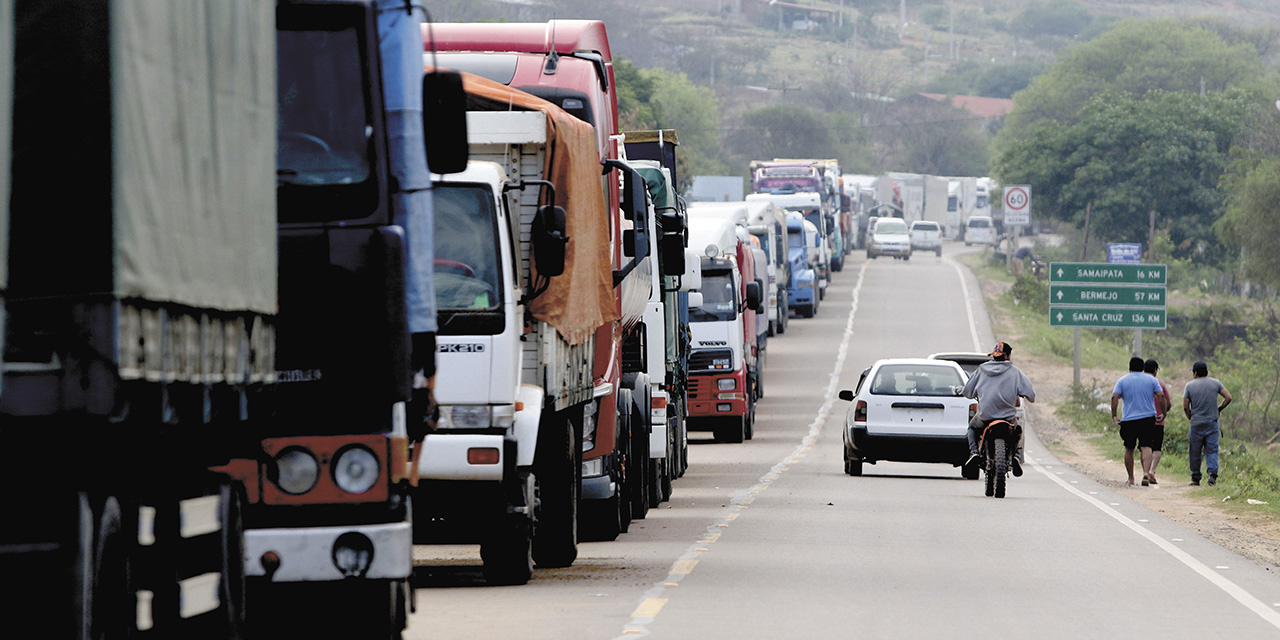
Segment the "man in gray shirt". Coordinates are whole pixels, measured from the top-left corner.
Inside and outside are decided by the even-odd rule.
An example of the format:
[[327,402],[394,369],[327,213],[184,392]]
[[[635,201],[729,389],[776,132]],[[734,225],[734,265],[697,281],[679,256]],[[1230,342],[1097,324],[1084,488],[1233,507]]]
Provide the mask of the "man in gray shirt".
[[[1183,409],[1189,421],[1189,457],[1192,486],[1199,486],[1201,477],[1200,467],[1202,454],[1205,458],[1209,476],[1208,485],[1216,485],[1218,470],[1218,455],[1220,430],[1219,421],[1220,412],[1231,403],[1232,397],[1219,380],[1208,376],[1207,363],[1198,360],[1191,368],[1195,378],[1185,386],[1183,402]],[[1218,404],[1218,396],[1223,398],[1222,404]]]

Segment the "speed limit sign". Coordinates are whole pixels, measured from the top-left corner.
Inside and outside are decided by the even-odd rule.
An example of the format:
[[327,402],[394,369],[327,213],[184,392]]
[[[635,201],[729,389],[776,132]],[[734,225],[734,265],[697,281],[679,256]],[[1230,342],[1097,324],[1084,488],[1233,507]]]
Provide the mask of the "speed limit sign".
[[1030,224],[1031,204],[1031,185],[1010,185],[1005,188],[1004,195],[1004,226],[1025,226]]

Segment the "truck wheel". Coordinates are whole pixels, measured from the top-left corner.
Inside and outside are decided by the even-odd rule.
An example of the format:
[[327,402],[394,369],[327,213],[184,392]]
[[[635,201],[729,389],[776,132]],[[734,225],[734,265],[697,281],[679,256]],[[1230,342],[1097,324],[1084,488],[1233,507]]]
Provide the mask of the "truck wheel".
[[721,442],[728,443],[741,443],[745,440],[746,426],[746,417],[737,419],[731,418],[723,418],[720,426],[715,427],[714,431],[715,439]]
[[533,556],[537,567],[557,568],[570,566],[576,559],[578,538],[577,513],[581,470],[580,447],[576,446],[576,431],[572,423],[555,413],[546,412],[544,426],[540,430],[535,456],[534,471],[538,483],[537,520],[533,542]]
[[242,487],[237,483],[225,483],[220,486],[220,496],[223,507],[220,514],[223,555],[223,579],[220,585],[220,597],[225,606],[227,623],[229,632],[227,637],[236,638],[243,637],[245,625],[245,580],[243,515],[242,508],[244,503]]
[[745,440],[749,440],[753,439],[754,435],[755,405],[754,403],[749,403],[747,414],[743,420],[743,429]]
[[639,410],[632,402],[629,407],[631,414],[629,437],[630,441],[630,455],[628,459],[626,494],[631,502],[631,518],[637,520],[645,519],[650,506],[650,486],[654,481],[650,473],[650,449],[648,421],[649,415],[641,415]]
[[905,261],[909,261],[911,256],[910,257],[910,254],[904,256],[901,258]]
[[482,572],[487,583],[491,585],[523,585],[531,578],[534,564],[532,549],[532,528],[528,517],[523,514],[512,514],[500,518],[495,528],[481,545]]
[[785,334],[789,310],[787,302],[780,302],[779,305],[777,334],[780,335]]
[[[132,620],[126,615],[132,607],[127,565],[129,538],[124,535],[123,512],[120,503],[113,495],[104,500],[94,526],[93,519],[84,522],[93,528],[89,583],[91,590],[87,603],[93,604],[87,611],[90,617],[89,621],[95,638],[128,638]],[[85,494],[81,494],[83,504],[89,504],[84,498]]]

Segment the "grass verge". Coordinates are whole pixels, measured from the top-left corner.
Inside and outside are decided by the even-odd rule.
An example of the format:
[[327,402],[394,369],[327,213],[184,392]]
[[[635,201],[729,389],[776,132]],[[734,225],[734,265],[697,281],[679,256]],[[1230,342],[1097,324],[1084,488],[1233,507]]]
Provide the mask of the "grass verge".
[[[1002,262],[992,260],[990,251],[959,257],[983,283],[984,295],[995,334],[1010,337],[1024,353],[1070,365],[1073,355],[1072,332],[1061,328],[1050,328],[1048,322],[1048,285],[1028,276],[1017,278],[1007,272]],[[1232,513],[1242,512],[1280,514],[1280,450],[1224,435],[1220,439],[1219,483],[1211,488],[1203,483],[1197,492]],[[1079,433],[1110,435],[1089,440],[1099,453],[1118,463],[1123,460],[1124,450],[1109,412],[1110,392],[1114,380],[1093,379],[1075,388],[1055,405],[1055,414]],[[1162,458],[1156,475],[1167,483],[1186,484],[1190,481],[1186,420],[1182,417],[1180,388],[1171,386],[1174,406],[1166,430]],[[1125,363],[1131,354],[1129,331],[1082,330],[1081,367],[1121,370],[1115,363]]]

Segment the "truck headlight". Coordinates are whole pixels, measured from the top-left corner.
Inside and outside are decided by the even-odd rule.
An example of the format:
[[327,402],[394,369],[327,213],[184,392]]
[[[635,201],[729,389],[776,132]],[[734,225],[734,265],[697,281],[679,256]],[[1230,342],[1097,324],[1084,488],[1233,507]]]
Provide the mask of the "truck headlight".
[[469,429],[486,428],[492,425],[492,407],[485,405],[454,405],[441,407],[441,419],[438,426],[443,429]]
[[380,476],[380,465],[377,457],[373,452],[362,446],[352,446],[341,451],[338,455],[332,469],[334,482],[344,491],[354,494],[361,494],[372,488],[377,482]]
[[316,484],[319,474],[319,466],[317,461],[311,453],[301,447],[290,447],[280,452],[275,459],[277,474],[276,484],[286,493],[294,495],[301,495],[311,490]]
[[583,436],[582,449],[584,452],[593,449],[594,445],[596,426],[596,409],[598,402],[594,400],[584,407],[583,426]]
[[732,378],[722,378],[717,380],[717,388],[720,390],[732,390],[736,388],[736,380]]

